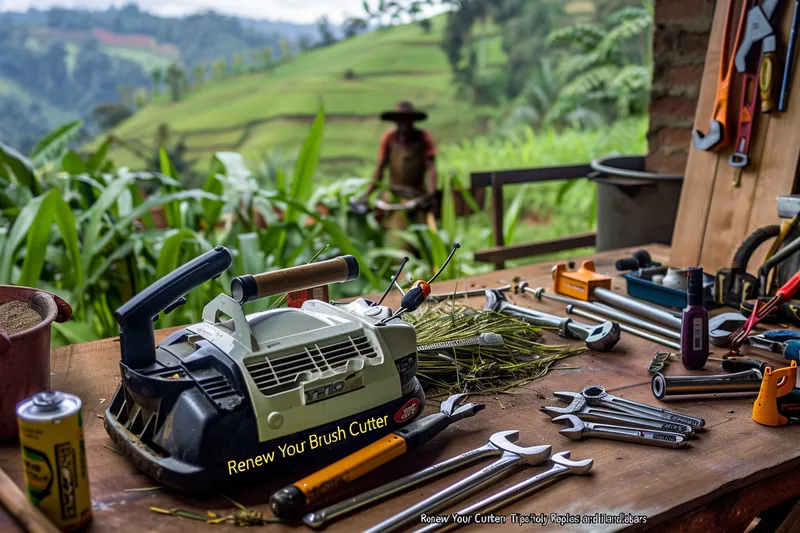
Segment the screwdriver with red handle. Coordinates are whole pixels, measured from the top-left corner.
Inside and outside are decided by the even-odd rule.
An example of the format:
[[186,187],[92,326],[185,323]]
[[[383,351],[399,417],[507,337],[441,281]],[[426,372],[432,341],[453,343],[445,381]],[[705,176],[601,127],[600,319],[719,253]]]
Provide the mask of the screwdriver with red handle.
[[730,342],[731,351],[729,355],[736,354],[751,332],[753,327],[762,320],[766,318],[775,309],[786,302],[792,299],[800,287],[800,271],[798,271],[788,282],[781,287],[771,299],[762,305],[757,301],[750,318],[743,324],[731,335]]

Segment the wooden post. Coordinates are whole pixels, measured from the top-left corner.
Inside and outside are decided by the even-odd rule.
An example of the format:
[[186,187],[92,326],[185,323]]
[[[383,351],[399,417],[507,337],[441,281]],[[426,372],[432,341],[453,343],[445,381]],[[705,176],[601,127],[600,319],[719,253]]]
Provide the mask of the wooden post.
[[[499,181],[496,173],[491,173],[492,202],[492,220],[494,240],[494,247],[500,247],[504,246],[504,231],[503,224],[504,214],[503,187]],[[495,261],[495,269],[503,269],[505,263],[502,259]]]

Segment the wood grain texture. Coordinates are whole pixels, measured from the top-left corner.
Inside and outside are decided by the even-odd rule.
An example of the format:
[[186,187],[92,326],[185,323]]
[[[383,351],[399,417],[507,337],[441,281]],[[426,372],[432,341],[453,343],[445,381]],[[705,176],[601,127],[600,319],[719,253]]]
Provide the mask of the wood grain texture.
[[[545,377],[512,394],[481,398],[487,408],[476,417],[457,422],[417,451],[382,467],[346,489],[356,493],[481,445],[497,430],[520,429],[520,445],[553,444],[553,451],[571,450],[573,458],[594,458],[595,466],[591,477],[565,479],[535,495],[511,505],[497,513],[556,513],[563,514],[628,513],[647,517],[647,525],[552,525],[541,529],[564,532],[643,531],[653,527],[661,531],[710,531],[699,527],[710,520],[697,520],[698,529],[678,529],[688,512],[694,516],[715,511],[713,504],[725,497],[745,497],[747,514],[758,513],[779,496],[787,498],[800,495],[800,483],[779,485],[780,480],[795,479],[800,460],[796,443],[800,428],[764,428],[750,420],[752,399],[683,400],[665,406],[705,418],[708,429],[685,450],[671,450],[598,440],[572,441],[557,434],[559,428],[537,410],[543,405],[559,405],[552,392],[559,390],[577,391],[588,385],[601,384],[614,394],[655,405],[646,368],[658,345],[626,334],[610,354],[588,353],[562,360]],[[103,413],[118,381],[119,343],[112,339],[53,350],[54,387],[82,396],[94,515],[89,532],[158,531],[168,533],[183,532],[210,527],[188,520],[152,513],[147,507],[186,508],[199,512],[232,510],[230,503],[215,495],[191,495],[174,491],[128,492],[124,489],[153,486],[154,482],[134,469],[125,459],[102,446],[110,442],[97,415]],[[372,506],[365,511],[332,524],[325,530],[333,533],[361,531],[476,469],[478,465]],[[551,287],[550,262],[511,270],[498,271],[460,281],[459,288],[495,287],[522,277],[535,286]],[[268,513],[267,501],[271,492],[309,473],[299,468],[292,477],[266,478],[262,484],[232,487],[226,494],[255,509]],[[0,466],[21,486],[22,467],[17,444],[0,445]],[[599,272],[614,275],[614,260],[631,254],[632,249],[594,255]],[[536,301],[532,295],[508,295],[515,303],[563,315],[563,306]],[[474,498],[470,502],[542,470],[531,468],[519,471]],[[520,531],[518,524],[498,526],[468,526],[464,531]],[[669,249],[655,245],[647,247],[656,261],[666,261]],[[269,530],[282,533],[311,530],[289,524],[270,526]],[[11,520],[0,511],[0,531],[14,531]],[[455,282],[437,283],[433,292],[453,291]],[[566,342],[547,331],[546,342],[557,345]],[[666,371],[671,374],[687,373],[675,362]],[[235,531],[234,526],[213,526],[215,532]],[[614,280],[613,288],[624,293],[624,285],[619,278]],[[395,290],[388,303],[395,307],[400,296]],[[484,298],[472,298],[469,303],[480,308]],[[715,362],[702,372],[721,372]],[[430,400],[427,411],[435,411],[438,402]],[[170,331],[157,331],[157,340],[163,339]],[[763,494],[773,495],[766,500],[758,499]]]
[[[674,266],[683,267],[695,266],[699,263],[710,202],[714,188],[717,166],[720,158],[716,153],[697,150],[691,145],[689,153],[672,242],[669,264]],[[716,5],[696,111],[694,128],[707,134],[714,108],[718,78],[720,59],[722,52],[721,44],[728,3],[734,0],[718,0]]]

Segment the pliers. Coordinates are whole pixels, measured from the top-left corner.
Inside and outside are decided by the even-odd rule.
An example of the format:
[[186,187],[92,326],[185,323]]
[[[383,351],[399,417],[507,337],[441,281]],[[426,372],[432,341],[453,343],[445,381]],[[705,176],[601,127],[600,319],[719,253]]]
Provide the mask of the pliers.
[[785,359],[798,361],[800,364],[800,331],[790,330],[772,330],[756,335],[751,335],[747,337],[746,344],[752,347],[765,350],[782,355]]

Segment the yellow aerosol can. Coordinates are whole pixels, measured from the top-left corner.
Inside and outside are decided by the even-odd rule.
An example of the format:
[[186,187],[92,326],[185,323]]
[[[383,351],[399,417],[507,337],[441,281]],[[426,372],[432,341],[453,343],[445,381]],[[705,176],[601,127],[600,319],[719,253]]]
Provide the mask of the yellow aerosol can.
[[81,399],[74,395],[55,391],[43,391],[17,404],[17,412],[27,493],[30,500],[63,531],[68,532],[80,529],[91,519],[91,505],[81,411]]

